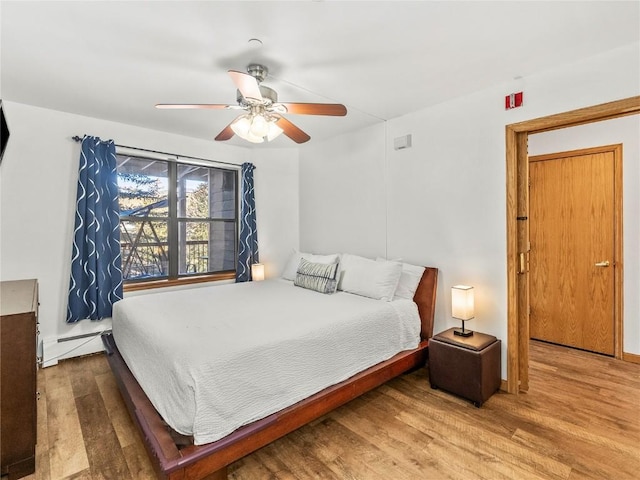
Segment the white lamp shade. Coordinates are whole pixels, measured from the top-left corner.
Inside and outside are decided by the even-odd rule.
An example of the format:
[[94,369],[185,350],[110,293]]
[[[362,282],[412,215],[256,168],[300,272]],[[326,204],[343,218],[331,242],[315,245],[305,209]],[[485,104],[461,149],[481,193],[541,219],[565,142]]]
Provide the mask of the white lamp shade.
[[262,138],[266,136],[269,130],[269,126],[265,118],[261,115],[255,115],[251,123],[250,130],[249,130],[251,134],[257,137]]
[[251,272],[252,280],[255,281],[261,281],[265,279],[265,274],[264,265],[259,263],[256,263],[251,265]]
[[249,131],[251,125],[251,121],[248,115],[244,115],[239,117],[231,123],[231,128],[235,134],[243,138]]
[[268,125],[269,125],[269,127],[267,137],[267,141],[271,141],[276,138],[281,134],[283,133],[283,132],[282,128],[277,125],[275,121],[270,121]]
[[465,321],[474,318],[474,292],[472,286],[460,285],[452,286],[452,317]]

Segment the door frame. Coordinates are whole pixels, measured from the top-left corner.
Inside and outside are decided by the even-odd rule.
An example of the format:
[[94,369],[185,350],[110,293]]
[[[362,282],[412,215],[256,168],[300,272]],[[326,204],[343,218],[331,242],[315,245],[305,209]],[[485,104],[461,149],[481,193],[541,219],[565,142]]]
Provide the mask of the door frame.
[[507,125],[505,129],[506,149],[506,190],[507,257],[507,392],[517,394],[528,389],[528,361],[529,353],[528,322],[529,298],[527,265],[529,248],[528,221],[522,221],[528,219],[528,181],[529,169],[527,147],[528,135],[626,116],[640,113],[640,95],[624,99]]

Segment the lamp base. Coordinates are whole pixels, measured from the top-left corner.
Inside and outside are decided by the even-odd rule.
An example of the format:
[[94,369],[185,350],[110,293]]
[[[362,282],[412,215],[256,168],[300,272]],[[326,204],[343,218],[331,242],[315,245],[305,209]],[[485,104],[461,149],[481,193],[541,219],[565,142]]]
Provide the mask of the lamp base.
[[454,335],[465,337],[469,337],[473,335],[473,331],[469,330],[464,330],[460,328],[455,328],[453,331]]

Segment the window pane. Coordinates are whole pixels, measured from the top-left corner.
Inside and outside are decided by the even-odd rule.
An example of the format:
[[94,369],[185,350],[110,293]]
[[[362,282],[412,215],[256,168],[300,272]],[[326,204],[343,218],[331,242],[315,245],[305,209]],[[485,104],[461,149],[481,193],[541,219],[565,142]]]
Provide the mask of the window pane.
[[178,216],[184,218],[216,218],[235,219],[235,172],[191,165],[179,164],[177,180],[178,204]]
[[120,225],[120,234],[123,275],[124,280],[165,277],[168,275],[168,255],[167,222],[163,221],[131,220],[121,220]]
[[220,221],[211,223],[212,240],[211,245],[212,257],[210,264],[211,271],[215,271],[236,270],[236,247],[237,241],[236,237],[237,231],[235,222],[228,222]]
[[168,190],[168,162],[164,161],[147,159],[117,155],[118,183],[120,211],[121,216],[152,217],[168,217],[168,212],[167,194]]
[[192,222],[180,221],[178,226],[179,238],[179,274],[198,274],[222,271],[235,269],[235,222],[213,221]]
[[216,170],[213,177],[212,200],[213,198],[212,217],[215,218],[234,219],[236,216],[236,172],[220,170]]

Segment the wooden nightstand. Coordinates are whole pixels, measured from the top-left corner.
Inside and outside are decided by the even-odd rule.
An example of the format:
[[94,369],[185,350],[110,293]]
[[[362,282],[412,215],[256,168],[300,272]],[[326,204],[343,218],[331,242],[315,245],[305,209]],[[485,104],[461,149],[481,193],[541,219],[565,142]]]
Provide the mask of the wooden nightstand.
[[430,383],[432,388],[439,388],[471,400],[476,407],[480,407],[488,398],[500,388],[501,380],[501,341],[492,336],[477,332],[469,337],[455,336],[452,328],[434,336],[429,341],[429,358],[428,362]]

